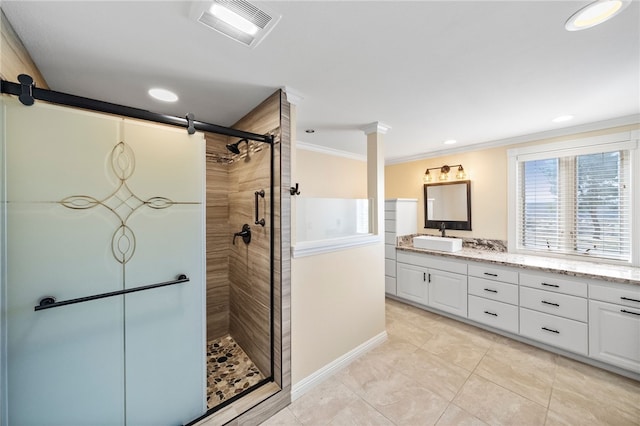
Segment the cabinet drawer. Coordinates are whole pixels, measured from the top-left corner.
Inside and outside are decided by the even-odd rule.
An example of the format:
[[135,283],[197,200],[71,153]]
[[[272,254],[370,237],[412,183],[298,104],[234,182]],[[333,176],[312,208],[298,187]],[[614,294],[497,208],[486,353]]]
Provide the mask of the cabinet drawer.
[[385,258],[387,259],[394,260],[395,262],[396,256],[396,247],[395,245],[385,244]]
[[639,373],[640,373],[640,310],[602,302],[590,300],[589,305],[590,322],[589,327],[589,353],[590,357]]
[[518,301],[518,286],[514,284],[504,283],[471,276],[468,279],[468,288],[469,294],[486,298],[506,303],[517,305]]
[[389,294],[396,295],[396,278],[387,276],[385,276],[385,293]]
[[396,245],[396,234],[393,232],[385,232],[385,244]]
[[397,253],[397,261],[399,262],[413,265],[427,268],[431,268],[445,271],[467,275],[467,265],[465,261],[446,260],[441,257],[435,256],[430,256],[425,254],[402,251]]
[[515,284],[518,284],[518,272],[513,270],[498,267],[489,265],[479,264],[468,264],[468,274],[472,276]]
[[395,210],[396,208],[397,200],[395,199],[391,199],[389,200],[385,200],[384,205],[385,211],[390,210]]
[[591,284],[589,287],[589,298],[596,300],[613,303],[640,309],[640,286],[632,285],[605,285]]
[[567,294],[587,298],[587,284],[583,282],[556,278],[554,275],[543,275],[520,273],[520,284],[524,286],[542,289],[544,290]]
[[385,259],[385,275],[391,277],[396,277],[396,264],[395,260]]
[[587,299],[577,297],[573,296],[536,289],[528,287],[520,287],[520,306],[526,308],[583,322],[587,322],[588,316],[587,312],[588,308]]
[[468,295],[468,318],[487,325],[514,333],[518,333],[518,307],[513,305]]
[[396,220],[396,211],[394,210],[390,211],[385,211],[384,215],[384,219],[387,220]]
[[384,223],[386,232],[391,232],[395,233],[396,229],[396,221],[394,220],[385,220]]
[[576,353],[587,355],[588,345],[588,328],[586,323],[576,321],[530,310],[525,308],[520,308],[520,334],[529,338]]

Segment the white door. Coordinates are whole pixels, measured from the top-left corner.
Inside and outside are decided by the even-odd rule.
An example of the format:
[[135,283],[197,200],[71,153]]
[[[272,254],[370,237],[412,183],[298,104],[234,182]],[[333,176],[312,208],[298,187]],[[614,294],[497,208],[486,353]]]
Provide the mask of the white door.
[[[145,425],[180,424],[202,414],[204,406],[203,259],[203,221],[204,143],[202,135],[187,136],[186,131],[39,103],[28,108],[5,96],[4,107],[6,190],[6,299],[4,303],[7,339],[7,404],[9,425]],[[173,280],[179,274],[186,274],[191,281],[181,284],[43,310],[33,310],[41,298],[50,295],[61,301]]]

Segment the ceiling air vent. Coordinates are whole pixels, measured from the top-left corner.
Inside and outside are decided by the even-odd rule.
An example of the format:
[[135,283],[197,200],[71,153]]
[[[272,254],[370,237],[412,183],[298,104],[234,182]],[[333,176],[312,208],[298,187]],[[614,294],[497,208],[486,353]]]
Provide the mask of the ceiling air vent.
[[274,27],[280,19],[281,15],[266,11],[244,0],[215,0],[211,2],[194,2],[191,12],[192,17],[208,27],[217,31],[251,48],[256,47]]

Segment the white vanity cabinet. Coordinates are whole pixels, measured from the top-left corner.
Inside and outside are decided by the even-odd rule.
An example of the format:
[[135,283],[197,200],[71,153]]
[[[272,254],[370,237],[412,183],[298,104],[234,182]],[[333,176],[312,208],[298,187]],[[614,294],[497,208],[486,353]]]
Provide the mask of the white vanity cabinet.
[[542,273],[520,273],[520,334],[526,337],[573,352],[583,355],[588,355],[588,319],[587,310],[588,302],[586,298],[588,289],[587,283],[579,279],[573,279],[559,278],[558,275]]
[[422,306],[464,317],[475,323],[502,331],[514,338],[568,355],[573,354],[576,359],[601,366],[636,379],[640,378],[640,285],[607,282],[593,277],[583,278],[522,267],[500,265],[477,258],[462,258],[401,249],[397,253],[397,290],[396,297]]
[[406,252],[402,251],[397,253],[397,296],[404,299],[463,317],[467,317],[467,266],[466,262],[442,259],[435,256]]
[[636,372],[640,374],[640,286],[635,286],[620,284],[609,284],[605,285],[589,284],[589,356],[596,359]]
[[469,319],[497,328],[518,334],[518,271],[513,269],[476,263],[469,263],[468,267],[469,283]]
[[417,233],[417,199],[387,199],[385,202],[385,293],[393,295],[397,295],[397,285],[396,250],[397,236],[410,235]]

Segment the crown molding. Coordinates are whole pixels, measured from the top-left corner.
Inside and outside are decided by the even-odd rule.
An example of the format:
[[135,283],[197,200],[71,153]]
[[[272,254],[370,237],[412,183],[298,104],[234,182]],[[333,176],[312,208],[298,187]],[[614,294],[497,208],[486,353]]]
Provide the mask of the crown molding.
[[366,125],[360,128],[367,135],[374,133],[386,134],[391,128],[392,127],[384,123],[377,121],[378,122],[373,122]]
[[366,162],[367,158],[366,155],[362,155],[350,152],[335,149],[308,143],[299,141],[297,141],[295,145],[297,149],[299,149],[316,152],[328,155],[346,158]]
[[302,101],[304,98],[300,92],[288,86],[282,86],[281,89],[286,94],[287,98],[287,100],[290,104],[298,106]]
[[640,124],[640,114],[634,114],[628,116],[568,127],[530,134],[509,138],[453,148],[432,151],[408,156],[391,158],[385,161],[385,165],[389,165],[422,160],[457,153],[475,151],[503,146],[513,145],[558,137],[569,136],[575,134],[601,130],[635,124]]

